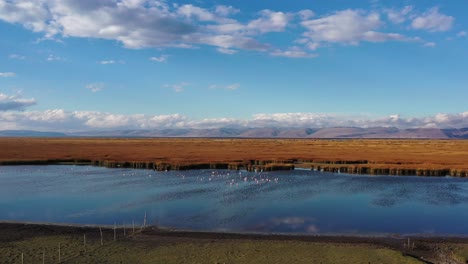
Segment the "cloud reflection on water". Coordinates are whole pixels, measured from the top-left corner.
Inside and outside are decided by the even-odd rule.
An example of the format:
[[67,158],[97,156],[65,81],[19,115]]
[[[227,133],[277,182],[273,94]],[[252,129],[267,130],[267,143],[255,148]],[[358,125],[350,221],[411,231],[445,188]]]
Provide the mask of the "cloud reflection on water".
[[249,228],[250,231],[261,232],[272,232],[283,233],[281,232],[290,233],[318,233],[319,229],[315,223],[316,219],[312,217],[306,217],[291,216],[287,217],[277,218],[279,217],[272,218],[266,221],[250,227]]

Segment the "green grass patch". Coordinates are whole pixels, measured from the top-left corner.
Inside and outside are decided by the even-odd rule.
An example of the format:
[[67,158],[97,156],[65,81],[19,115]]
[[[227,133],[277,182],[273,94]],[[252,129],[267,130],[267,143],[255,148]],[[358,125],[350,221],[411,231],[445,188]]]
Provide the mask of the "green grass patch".
[[58,246],[60,242],[61,263],[200,263],[367,263],[421,263],[414,259],[404,256],[398,251],[371,245],[338,244],[328,243],[293,241],[263,241],[243,239],[236,240],[230,239],[198,239],[158,238],[144,239],[137,237],[114,241],[108,237],[101,246],[99,237],[88,238],[85,252],[82,236],[64,235],[53,235],[28,238],[21,240],[0,243],[0,263],[21,263],[21,254],[24,253],[24,263],[42,263],[43,254],[45,251],[45,263],[58,263]]

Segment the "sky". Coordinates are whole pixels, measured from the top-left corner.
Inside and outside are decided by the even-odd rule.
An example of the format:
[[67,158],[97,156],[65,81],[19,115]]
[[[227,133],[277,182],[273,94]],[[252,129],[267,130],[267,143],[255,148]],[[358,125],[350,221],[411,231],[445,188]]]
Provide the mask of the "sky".
[[297,0],[293,1],[198,0],[194,1],[132,0],[0,0],[0,130],[15,129],[28,129],[44,131],[76,131],[133,129],[248,127],[323,127],[354,126],[365,127],[382,126],[406,128],[419,127],[456,128],[468,127],[468,2],[420,0],[388,1],[371,0],[361,1],[330,0],[324,1]]

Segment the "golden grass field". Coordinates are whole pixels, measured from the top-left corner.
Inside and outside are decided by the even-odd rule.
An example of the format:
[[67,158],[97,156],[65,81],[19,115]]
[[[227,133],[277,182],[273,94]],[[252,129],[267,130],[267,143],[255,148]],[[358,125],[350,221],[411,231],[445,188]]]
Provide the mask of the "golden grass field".
[[348,163],[352,164],[329,164],[330,168],[342,166],[364,166],[368,168],[394,168],[435,170],[448,169],[468,172],[468,140],[375,140],[359,139],[337,140],[295,139],[222,139],[180,138],[129,139],[81,138],[0,138],[0,162],[11,161],[58,160],[84,160],[146,162],[178,164],[217,163],[243,163],[257,161],[266,161],[273,162],[277,161],[294,163],[298,166],[309,167],[314,164],[333,163]]

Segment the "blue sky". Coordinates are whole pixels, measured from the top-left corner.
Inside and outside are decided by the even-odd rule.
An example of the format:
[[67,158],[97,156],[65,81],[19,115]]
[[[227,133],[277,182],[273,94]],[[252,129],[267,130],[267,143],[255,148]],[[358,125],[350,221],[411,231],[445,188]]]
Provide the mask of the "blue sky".
[[206,128],[228,126],[293,126],[302,127],[335,126],[459,127],[468,127],[468,19],[466,12],[468,4],[464,1],[222,1],[89,0],[0,0],[0,129],[75,130],[184,127]]

